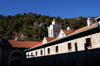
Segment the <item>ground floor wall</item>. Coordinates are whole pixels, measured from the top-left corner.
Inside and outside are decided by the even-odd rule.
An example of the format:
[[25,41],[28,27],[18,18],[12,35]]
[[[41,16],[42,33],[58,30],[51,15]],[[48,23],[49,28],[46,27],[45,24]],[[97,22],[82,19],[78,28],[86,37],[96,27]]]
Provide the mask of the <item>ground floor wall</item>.
[[[18,49],[18,48],[2,48],[2,53],[0,55],[1,55],[1,65],[0,66],[10,66],[10,63],[12,60],[16,61],[16,59],[20,61],[23,60],[22,62],[24,62],[25,61],[25,59],[23,60],[23,58],[20,58],[19,54],[18,57],[17,56],[14,56],[15,54],[13,54],[15,52],[16,53],[16,51],[19,51],[23,53],[25,55],[23,52],[24,49]],[[10,56],[13,54],[13,57]],[[16,64],[18,63],[16,62]],[[20,59],[19,59],[20,58]]]
[[[71,52],[62,54],[54,55],[46,56],[38,57],[30,58],[30,61],[32,58],[33,62],[34,66],[96,66],[100,66],[100,48],[96,48],[98,49],[94,49],[82,51],[73,52],[69,53]],[[29,66],[33,66],[33,65],[26,65]]]
[[0,48],[0,66],[1,66],[1,60],[2,48]]

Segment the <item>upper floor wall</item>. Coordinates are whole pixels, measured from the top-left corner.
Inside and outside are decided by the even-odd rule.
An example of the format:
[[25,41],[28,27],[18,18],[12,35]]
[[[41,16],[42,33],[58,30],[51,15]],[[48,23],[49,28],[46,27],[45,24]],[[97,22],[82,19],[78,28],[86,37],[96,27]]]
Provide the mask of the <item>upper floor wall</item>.
[[32,57],[32,53],[34,57],[38,57],[42,56],[46,55],[44,56],[59,54],[65,53],[69,53],[79,51],[90,50],[91,49],[100,48],[100,32],[98,33],[93,34],[78,38],[71,40],[61,43],[49,46],[35,50],[27,52],[26,53],[27,58],[31,58]]

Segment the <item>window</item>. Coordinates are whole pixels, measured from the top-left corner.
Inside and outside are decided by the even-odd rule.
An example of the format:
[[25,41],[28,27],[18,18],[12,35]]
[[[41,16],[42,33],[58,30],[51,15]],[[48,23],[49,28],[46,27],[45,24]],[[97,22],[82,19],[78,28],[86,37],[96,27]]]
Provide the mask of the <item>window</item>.
[[78,51],[77,42],[75,44],[75,51],[77,52]]
[[37,55],[37,50],[36,52],[36,57]]
[[53,64],[53,66],[56,66],[56,61],[54,59]]
[[72,66],[76,66],[76,61],[74,59],[72,62]]
[[100,60],[96,60],[95,63],[95,65],[93,66],[100,66]]
[[59,66],[62,66],[62,61],[59,61]]
[[71,50],[72,49],[71,44],[72,43],[68,43],[68,50]]
[[89,46],[91,46],[91,40],[92,39],[88,38],[86,40],[86,44],[87,48]]
[[40,61],[38,61],[38,66],[40,66]]
[[84,66],[89,66],[89,63],[86,59],[84,62]]
[[48,48],[48,54],[50,54],[50,48]]
[[28,58],[29,56],[29,52],[27,56]]
[[43,54],[41,49],[41,56]]
[[56,52],[58,52],[58,46],[56,46],[55,50],[56,48]]
[[31,53],[31,57],[33,57],[33,53]]

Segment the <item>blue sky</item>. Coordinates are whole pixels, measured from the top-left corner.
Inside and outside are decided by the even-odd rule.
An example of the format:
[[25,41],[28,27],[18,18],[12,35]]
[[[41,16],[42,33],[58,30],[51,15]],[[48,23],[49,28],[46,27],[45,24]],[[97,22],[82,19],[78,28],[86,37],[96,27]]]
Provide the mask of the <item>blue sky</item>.
[[68,18],[72,18],[81,16],[86,17],[96,16],[100,16],[100,0],[0,0],[0,14],[4,15],[5,16],[10,15],[14,16],[16,14],[30,13],[29,12],[40,14],[43,15],[48,15],[52,17],[53,16],[55,17],[60,16],[62,18],[66,17]]

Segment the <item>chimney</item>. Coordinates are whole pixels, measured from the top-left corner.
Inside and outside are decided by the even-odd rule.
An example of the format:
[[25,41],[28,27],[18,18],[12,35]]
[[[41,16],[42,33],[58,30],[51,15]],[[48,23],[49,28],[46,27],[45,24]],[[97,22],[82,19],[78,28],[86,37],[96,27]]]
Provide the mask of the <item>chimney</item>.
[[88,26],[92,25],[92,21],[91,18],[87,18],[87,26]]
[[69,27],[67,27],[67,30],[71,30],[71,28]]

